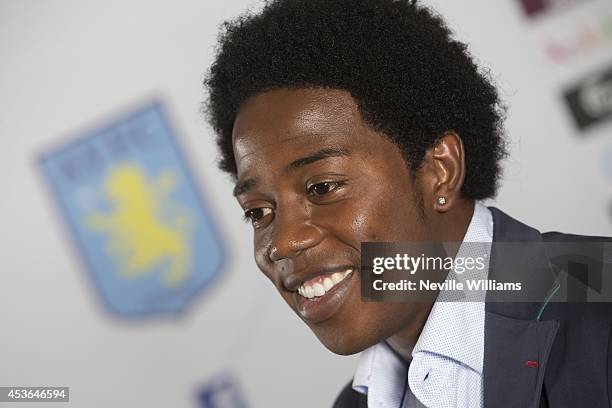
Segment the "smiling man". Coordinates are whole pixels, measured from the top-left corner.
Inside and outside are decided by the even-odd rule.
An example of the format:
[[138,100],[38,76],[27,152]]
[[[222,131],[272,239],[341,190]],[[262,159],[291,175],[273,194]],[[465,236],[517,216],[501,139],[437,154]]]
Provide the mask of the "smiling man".
[[[378,0],[278,0],[268,2],[263,10],[226,24],[217,55],[205,82],[210,94],[207,109],[222,154],[221,167],[236,178],[234,193],[254,231],[255,262],[285,300],[330,351],[345,355],[363,352],[356,374],[335,402],[336,407],[485,407],[578,406],[610,406],[610,385],[612,311],[608,304],[548,304],[559,289],[559,281],[546,274],[528,275],[533,287],[542,288],[541,302],[443,302],[445,293],[417,302],[370,302],[362,299],[361,250],[362,242],[532,242],[581,240],[585,237],[541,233],[480,202],[495,195],[501,160],[505,154],[502,126],[503,112],[495,88],[471,60],[465,45],[453,39],[443,21],[429,9],[408,1]],[[535,249],[522,260],[494,257],[523,270],[550,263]],[[492,260],[483,276],[501,277]]]
[[471,200],[457,198],[462,179],[461,142],[454,134],[447,135],[430,154],[431,168],[418,179],[420,183],[432,186],[449,200],[447,206],[456,208],[448,221],[434,215],[435,208],[420,208],[423,190],[410,181],[410,171],[398,147],[362,122],[358,108],[348,92],[339,90],[307,89],[282,89],[264,92],[243,104],[233,126],[234,157],[237,169],[236,195],[255,231],[255,255],[258,266],[270,278],[286,301],[304,320],[329,349],[339,354],[353,354],[385,338],[400,344],[413,344],[422,328],[432,304],[361,302],[359,280],[360,243],[371,241],[402,241],[461,240],[471,216],[473,205]]

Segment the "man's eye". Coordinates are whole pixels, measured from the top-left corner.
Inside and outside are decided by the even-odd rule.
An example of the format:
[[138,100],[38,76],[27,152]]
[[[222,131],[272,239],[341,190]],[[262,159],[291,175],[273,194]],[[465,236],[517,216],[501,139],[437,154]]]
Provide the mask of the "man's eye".
[[309,194],[319,196],[327,194],[343,184],[340,182],[323,182],[311,185],[308,189]]
[[271,214],[272,213],[272,209],[268,207],[261,207],[257,208],[254,208],[246,211],[244,215],[245,220],[250,222],[255,223],[267,215]]

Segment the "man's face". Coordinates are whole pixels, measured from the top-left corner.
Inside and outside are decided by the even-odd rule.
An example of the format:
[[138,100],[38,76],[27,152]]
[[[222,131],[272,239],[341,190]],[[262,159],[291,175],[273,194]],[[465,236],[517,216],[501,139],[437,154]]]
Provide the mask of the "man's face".
[[282,89],[265,92],[249,99],[240,109],[233,128],[233,143],[237,169],[236,193],[239,202],[254,225],[254,249],[257,265],[272,282],[289,306],[302,318],[324,345],[332,351],[341,354],[356,353],[410,326],[417,316],[423,314],[425,306],[417,303],[395,303],[365,302],[361,300],[359,267],[361,242],[406,241],[429,241],[427,226],[418,206],[420,194],[398,147],[364,123],[353,99],[348,92],[338,90],[306,89],[289,90]]

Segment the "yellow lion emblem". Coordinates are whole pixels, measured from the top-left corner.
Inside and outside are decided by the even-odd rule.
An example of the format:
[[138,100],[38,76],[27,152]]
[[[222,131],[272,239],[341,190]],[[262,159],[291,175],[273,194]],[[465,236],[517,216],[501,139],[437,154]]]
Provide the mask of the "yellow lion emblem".
[[186,281],[192,262],[189,241],[191,226],[191,217],[186,209],[171,200],[170,193],[176,188],[177,180],[175,174],[167,170],[153,180],[148,180],[145,173],[137,166],[125,164],[111,170],[106,180],[104,194],[114,207],[110,213],[95,213],[87,216],[86,223],[91,229],[109,234],[108,253],[119,261],[120,275],[130,278],[136,278],[153,272],[157,268],[162,268],[164,285],[177,286]]

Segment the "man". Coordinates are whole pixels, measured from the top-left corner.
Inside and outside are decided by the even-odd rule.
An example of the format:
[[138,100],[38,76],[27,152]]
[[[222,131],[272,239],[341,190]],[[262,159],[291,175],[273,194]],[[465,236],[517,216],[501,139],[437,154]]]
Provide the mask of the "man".
[[[345,355],[364,352],[355,376],[338,397],[335,407],[480,407],[611,407],[612,343],[612,311],[609,304],[550,303],[560,287],[552,274],[527,274],[541,301],[527,302],[417,302],[365,302],[361,296],[361,242],[531,242],[579,240],[584,238],[541,234],[496,209],[483,206],[479,201],[494,196],[505,150],[502,127],[503,110],[494,87],[472,62],[465,45],[454,40],[443,21],[429,9],[408,1],[378,0],[278,0],[268,2],[262,11],[226,24],[219,50],[206,81],[210,95],[207,110],[222,156],[220,167],[234,176],[236,183],[234,193],[254,231],[255,261],[286,301],[330,351]],[[494,250],[486,271],[489,277],[503,277],[498,264],[509,263],[523,271],[551,263],[538,249],[509,258]]]

